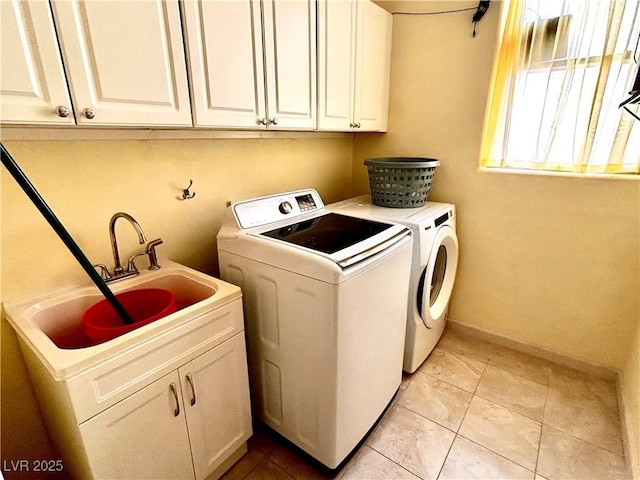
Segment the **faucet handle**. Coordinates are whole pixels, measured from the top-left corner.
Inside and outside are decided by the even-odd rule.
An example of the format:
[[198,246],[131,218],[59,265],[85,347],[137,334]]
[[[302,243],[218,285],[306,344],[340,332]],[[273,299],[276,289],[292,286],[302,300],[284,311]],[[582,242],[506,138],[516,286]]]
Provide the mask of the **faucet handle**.
[[106,280],[111,278],[111,275],[106,265],[104,264],[96,264],[92,267],[100,269],[100,273],[102,280]]
[[124,273],[130,273],[137,274],[139,273],[137,267],[135,266],[134,259],[139,256],[145,255],[147,253],[145,252],[140,252],[131,256],[128,261],[127,268]]
[[163,241],[160,237],[156,239],[151,241],[147,244],[145,252],[148,256],[150,265],[148,270],[156,270],[162,268],[158,264],[156,249],[157,246],[163,243]]

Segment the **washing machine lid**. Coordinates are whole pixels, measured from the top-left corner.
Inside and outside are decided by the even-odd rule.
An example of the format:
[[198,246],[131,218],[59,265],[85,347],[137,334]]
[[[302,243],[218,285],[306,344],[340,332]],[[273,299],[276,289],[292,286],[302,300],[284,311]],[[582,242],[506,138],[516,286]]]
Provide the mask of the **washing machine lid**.
[[262,233],[262,235],[313,250],[328,254],[333,254],[339,251],[355,245],[390,228],[389,224],[382,223],[334,213],[329,213],[321,216],[287,225]]
[[219,239],[227,249],[232,247],[225,239],[244,237],[251,245],[236,241],[238,249],[267,263],[276,261],[281,265],[287,264],[285,268],[300,269],[299,259],[306,258],[311,262],[319,257],[329,260],[341,270],[368,259],[383,251],[392,247],[411,235],[411,230],[401,225],[335,213],[325,210],[322,200],[315,190],[307,189],[243,201],[230,205],[237,225],[230,229],[227,221],[219,234]]
[[274,240],[298,248],[314,252],[336,263],[342,268],[346,268],[364,260],[390,247],[403,238],[410,235],[410,230],[406,227],[369,220],[335,213],[324,212],[318,216],[283,225],[266,231],[251,233],[255,235]]

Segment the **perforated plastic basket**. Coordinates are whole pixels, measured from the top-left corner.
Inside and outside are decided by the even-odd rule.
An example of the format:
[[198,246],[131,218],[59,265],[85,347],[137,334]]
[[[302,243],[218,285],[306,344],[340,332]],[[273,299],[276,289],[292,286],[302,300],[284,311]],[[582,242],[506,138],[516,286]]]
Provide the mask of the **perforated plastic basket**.
[[412,208],[421,206],[426,203],[436,167],[440,165],[439,160],[419,157],[380,157],[366,159],[363,164],[367,167],[372,201],[375,205],[394,208]]

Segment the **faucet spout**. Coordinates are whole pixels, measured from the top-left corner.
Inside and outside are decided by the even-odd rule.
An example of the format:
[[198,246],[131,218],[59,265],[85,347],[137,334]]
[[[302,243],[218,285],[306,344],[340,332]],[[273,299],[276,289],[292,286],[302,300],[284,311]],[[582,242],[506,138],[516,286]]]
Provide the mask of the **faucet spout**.
[[135,229],[138,235],[140,244],[143,244],[147,241],[144,233],[138,222],[129,214],[123,212],[115,213],[110,220],[109,227],[110,240],[114,259],[114,275],[122,274],[124,270],[120,262],[120,260],[117,243],[115,232],[115,227],[116,221],[120,218],[126,219]]

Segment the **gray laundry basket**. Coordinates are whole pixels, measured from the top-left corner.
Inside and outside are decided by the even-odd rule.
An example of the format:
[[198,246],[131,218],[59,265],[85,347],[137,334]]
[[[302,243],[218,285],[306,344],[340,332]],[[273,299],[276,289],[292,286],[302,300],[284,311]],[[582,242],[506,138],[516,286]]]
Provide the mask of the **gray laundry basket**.
[[375,205],[394,208],[412,208],[424,205],[427,199],[436,167],[440,165],[439,160],[419,157],[380,157],[366,159],[363,164],[367,167],[372,201]]

